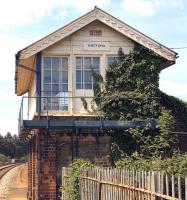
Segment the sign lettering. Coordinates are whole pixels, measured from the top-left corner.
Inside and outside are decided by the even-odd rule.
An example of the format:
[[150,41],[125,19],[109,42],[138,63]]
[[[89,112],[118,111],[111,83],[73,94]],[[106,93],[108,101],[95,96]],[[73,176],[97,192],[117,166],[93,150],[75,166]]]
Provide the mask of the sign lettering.
[[109,50],[110,48],[110,43],[108,42],[84,42],[84,48],[82,49],[87,50],[104,50],[102,51],[106,50]]

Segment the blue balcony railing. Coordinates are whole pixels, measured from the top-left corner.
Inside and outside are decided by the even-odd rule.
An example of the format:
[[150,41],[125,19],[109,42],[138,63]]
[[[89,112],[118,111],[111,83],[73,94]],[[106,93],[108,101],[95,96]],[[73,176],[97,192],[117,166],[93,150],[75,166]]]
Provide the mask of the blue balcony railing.
[[[24,121],[30,121],[35,120],[35,121],[43,119],[48,120],[50,119],[50,116],[87,116],[98,116],[102,117],[102,112],[91,112],[94,106],[93,101],[93,96],[75,96],[73,97],[71,92],[59,92],[50,96],[47,92],[41,94],[49,96],[33,97],[28,97],[24,96],[22,99],[19,114],[18,124],[18,128],[19,134],[24,127]],[[123,127],[124,123],[126,127],[135,126],[136,122],[129,121],[128,124],[121,122],[115,118],[113,122],[110,121],[112,128],[114,124],[118,124],[118,125]],[[120,97],[126,99],[128,105],[124,105],[128,108],[129,105],[134,105],[132,104],[136,99],[136,103],[140,97],[136,98]],[[152,119],[154,121],[155,117],[154,115],[155,109],[150,107],[149,114],[150,118],[149,123]],[[151,104],[155,105],[154,102],[160,100],[157,98],[150,98],[144,97]],[[104,97],[110,100],[107,102],[113,101],[117,98],[120,99],[116,95],[111,97]],[[145,122],[138,122],[140,126],[145,126]],[[109,120],[108,122],[102,123],[109,127]],[[86,110],[84,103],[86,102],[87,109]],[[140,107],[139,112],[144,111]],[[81,123],[76,122],[78,126]],[[94,124],[93,121],[90,123]]]

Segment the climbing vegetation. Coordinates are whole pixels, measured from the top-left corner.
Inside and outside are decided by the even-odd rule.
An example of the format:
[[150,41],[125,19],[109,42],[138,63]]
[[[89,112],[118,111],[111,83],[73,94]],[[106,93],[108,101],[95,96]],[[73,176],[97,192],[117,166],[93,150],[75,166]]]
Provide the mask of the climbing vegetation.
[[[156,128],[151,126],[151,124],[144,127],[137,126],[136,128],[131,128],[124,130],[111,130],[107,133],[111,136],[110,152],[108,158],[113,167],[117,161],[127,156],[131,156],[135,153],[141,154],[146,159],[153,157],[165,158],[169,156],[172,156],[174,151],[178,150],[177,138],[171,132],[174,123],[173,112],[162,106],[161,101],[163,94],[159,89],[159,81],[160,65],[165,60],[150,50],[138,44],[136,44],[133,50],[126,56],[120,48],[118,54],[118,59],[111,64],[106,72],[106,76],[105,79],[93,72],[94,82],[94,101],[96,105],[93,110],[102,114],[103,119],[119,120],[134,121],[134,122],[139,121],[153,122],[154,120],[158,124]],[[84,102],[85,105],[88,105]]]

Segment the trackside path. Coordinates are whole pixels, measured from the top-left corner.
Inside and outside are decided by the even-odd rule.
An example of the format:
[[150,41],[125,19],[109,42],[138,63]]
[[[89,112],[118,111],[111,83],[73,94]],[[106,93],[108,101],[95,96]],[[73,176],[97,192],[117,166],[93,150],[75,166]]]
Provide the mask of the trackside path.
[[26,200],[27,194],[27,165],[25,164],[14,168],[15,169],[10,170],[6,175],[4,175],[0,181],[0,200]]

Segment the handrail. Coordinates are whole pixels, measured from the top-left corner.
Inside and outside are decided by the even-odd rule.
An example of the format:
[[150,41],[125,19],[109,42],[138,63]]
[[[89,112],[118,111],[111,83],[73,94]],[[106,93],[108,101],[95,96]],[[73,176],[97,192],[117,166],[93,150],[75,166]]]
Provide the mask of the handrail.
[[[90,104],[90,101],[94,99],[94,97],[92,96],[72,96],[70,91],[66,92],[61,92],[61,91],[55,96],[40,96],[42,97],[36,96],[23,96],[22,98],[20,107],[19,112],[18,124],[18,128],[19,134],[23,126],[23,120],[33,120],[33,117],[38,115],[37,108],[37,103],[39,98],[41,101],[41,106],[40,111],[41,109],[41,115],[45,116],[48,120],[49,114],[51,112],[55,112],[58,114],[64,114],[75,115],[74,111],[70,112],[70,108],[72,105],[75,106],[74,102],[71,101],[74,99],[79,99],[83,102],[82,100],[84,99],[88,101]],[[150,101],[150,103],[155,100],[160,100],[160,98],[158,97],[143,96],[135,97],[131,97],[123,96],[123,97],[116,95],[112,95],[114,96],[105,96],[104,99],[111,99],[112,101],[116,99],[117,98],[129,100],[133,100],[144,99]],[[95,116],[95,114],[90,112],[86,112],[88,111],[86,109],[84,114],[88,113],[86,114],[90,116]],[[149,113],[153,112],[152,108]],[[79,106],[77,103],[75,107]],[[24,104],[26,100],[27,104]]]

